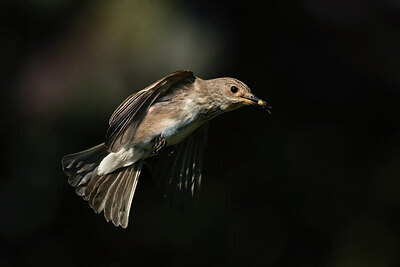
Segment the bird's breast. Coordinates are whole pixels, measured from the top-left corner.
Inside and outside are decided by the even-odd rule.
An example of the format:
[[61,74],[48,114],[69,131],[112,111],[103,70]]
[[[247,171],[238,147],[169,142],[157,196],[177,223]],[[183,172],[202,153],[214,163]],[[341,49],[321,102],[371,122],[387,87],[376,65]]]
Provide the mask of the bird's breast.
[[167,123],[165,123],[165,127],[162,131],[161,135],[165,137],[168,145],[174,145],[179,143],[189,135],[200,126],[204,123],[202,121],[199,117],[199,112],[194,101],[187,100],[181,109],[177,111],[173,118],[167,119]]
[[200,126],[202,125],[202,122],[198,120],[191,120],[193,121],[188,121],[178,122],[175,126],[167,128],[164,130],[162,136],[164,136],[167,140],[167,144],[170,145],[174,145],[179,143],[183,140],[188,136]]
[[135,143],[144,145],[149,144],[157,137],[162,136],[167,139],[167,145],[169,146],[178,144],[200,126],[203,124],[203,120],[199,116],[200,112],[196,102],[190,99],[184,99],[186,100],[176,103],[158,103],[154,105],[148,110],[147,114],[141,123],[135,135]]

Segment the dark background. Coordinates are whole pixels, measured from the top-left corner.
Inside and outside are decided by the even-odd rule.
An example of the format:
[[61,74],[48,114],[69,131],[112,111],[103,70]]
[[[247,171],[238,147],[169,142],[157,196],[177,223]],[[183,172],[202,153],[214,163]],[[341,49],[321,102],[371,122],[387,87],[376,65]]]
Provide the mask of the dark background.
[[[27,1],[2,1],[0,5],[0,73],[2,125],[1,145],[3,158],[0,163],[0,266],[28,265],[173,266],[238,265],[293,266],[399,266],[400,184],[400,132],[398,110],[400,98],[400,4],[394,0],[367,1],[353,0],[256,1],[221,2],[207,1],[81,1],[77,0]],[[84,200],[78,197],[62,172],[60,160],[63,155],[85,149],[103,141],[110,113],[127,96],[177,69],[190,69],[201,78],[233,76],[247,83],[256,95],[268,100],[273,107],[273,116],[252,108],[246,108],[218,117],[211,123],[200,205],[192,214],[182,214],[179,207],[170,207],[147,171],[141,176],[132,207],[129,226],[125,231],[105,221],[103,215],[95,215]]]

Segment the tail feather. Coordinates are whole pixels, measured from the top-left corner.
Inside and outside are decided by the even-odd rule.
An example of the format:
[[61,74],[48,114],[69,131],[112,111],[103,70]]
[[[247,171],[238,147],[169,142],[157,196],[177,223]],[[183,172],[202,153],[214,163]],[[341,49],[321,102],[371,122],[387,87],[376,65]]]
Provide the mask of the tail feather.
[[123,197],[121,203],[121,207],[115,212],[118,212],[118,216],[120,220],[122,227],[126,228],[128,224],[129,216],[129,212],[131,207],[132,201],[138,181],[138,180],[143,163],[143,160],[142,160],[138,162],[134,165],[137,165],[137,171],[133,173],[132,172],[133,179],[129,179],[127,182],[127,186],[124,188],[123,193]]
[[101,144],[84,151],[73,154],[67,155],[62,158],[62,164],[63,170],[68,177],[69,175],[68,181],[70,185],[76,187],[81,185],[87,183],[91,176],[85,176],[90,173],[97,167],[99,163],[108,153],[106,148],[104,144]]
[[105,198],[106,200],[104,204],[104,215],[107,221],[111,220],[115,223],[119,224],[119,218],[117,215],[114,219],[112,208],[113,204],[115,206],[119,199],[123,200],[123,196],[116,193],[116,191],[119,185],[120,184],[126,181],[129,181],[129,179],[124,179],[123,176],[128,175],[126,176],[131,176],[130,172],[135,170],[132,168],[130,168],[124,172],[119,172],[116,178],[109,188],[108,191],[105,192],[106,194]]
[[63,170],[69,178],[70,185],[76,187],[77,194],[89,202],[90,207],[97,213],[104,211],[104,215],[107,221],[112,221],[115,226],[127,227],[129,219],[129,214],[133,197],[141,170],[143,161],[141,160],[129,166],[118,169],[113,172],[108,174],[98,175],[98,167],[101,160],[109,153],[103,144],[81,152],[65,156],[62,160]]
[[[100,213],[104,208],[104,201],[106,200],[105,197],[112,181],[112,178],[114,178],[114,175],[109,174],[111,175],[104,175],[100,176],[96,175],[99,179],[93,181],[94,186],[92,190],[89,186],[85,191],[85,195],[88,197],[89,204],[96,213]],[[90,186],[91,182],[89,182]]]
[[[108,208],[106,209],[111,211],[112,218],[110,218],[114,221],[118,221],[118,220],[122,221],[121,218],[119,211],[121,211],[124,197],[123,196],[125,191],[129,184],[130,180],[126,179],[120,179],[120,181],[116,187],[115,190],[114,199],[110,208],[106,207]],[[121,196],[123,197],[116,198],[115,196]]]

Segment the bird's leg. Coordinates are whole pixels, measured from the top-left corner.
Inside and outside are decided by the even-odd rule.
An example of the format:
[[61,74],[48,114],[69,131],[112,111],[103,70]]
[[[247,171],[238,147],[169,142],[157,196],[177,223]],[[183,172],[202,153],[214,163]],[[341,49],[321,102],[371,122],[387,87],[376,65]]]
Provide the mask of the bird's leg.
[[167,141],[165,137],[161,136],[160,136],[155,139],[155,143],[153,144],[152,149],[153,149],[152,154],[157,154],[163,151],[167,145]]

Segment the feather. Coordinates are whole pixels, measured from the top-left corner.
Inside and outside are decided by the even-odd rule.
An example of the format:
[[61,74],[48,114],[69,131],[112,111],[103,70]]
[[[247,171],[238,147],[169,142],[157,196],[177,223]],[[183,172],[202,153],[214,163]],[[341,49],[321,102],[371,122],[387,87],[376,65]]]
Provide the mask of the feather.
[[111,173],[103,175],[98,175],[98,167],[99,163],[108,153],[103,144],[81,152],[65,156],[62,160],[63,171],[69,176],[69,181],[70,185],[76,187],[76,193],[88,201],[93,210],[97,213],[104,211],[104,215],[107,221],[112,221],[115,226],[127,227],[129,218],[130,207],[142,166],[143,159],[127,167],[118,169]]
[[[97,182],[98,185],[94,186],[93,192],[89,193],[89,204],[97,214],[103,210],[106,221],[112,221],[115,226],[121,226],[126,229],[128,222],[131,204],[141,170],[142,166],[142,160],[132,165],[119,169],[112,173],[103,176]],[[121,215],[116,217],[115,214]],[[119,191],[116,189],[120,187]]]
[[93,170],[97,168],[98,164],[108,153],[106,148],[103,144],[101,144],[81,152],[76,153],[67,155],[62,158],[62,167],[65,174],[69,176],[68,181],[70,185],[77,188],[78,195],[82,195],[81,191],[85,189],[89,182],[91,178],[91,174]]
[[169,151],[156,157],[147,159],[146,163],[149,167],[153,175],[166,195],[170,197],[172,203],[176,202],[176,199],[184,197],[187,199],[192,199],[200,189],[204,150],[207,132],[207,125],[204,125],[195,131],[184,140],[173,148],[173,153],[168,153]]
[[178,71],[167,76],[146,88],[128,97],[114,112],[110,118],[109,123],[109,127],[106,134],[106,146],[110,152],[117,152],[129,142],[133,137],[139,124],[152,104],[159,96],[164,94],[168,91],[170,87],[175,85],[178,83],[194,78],[192,71]]

